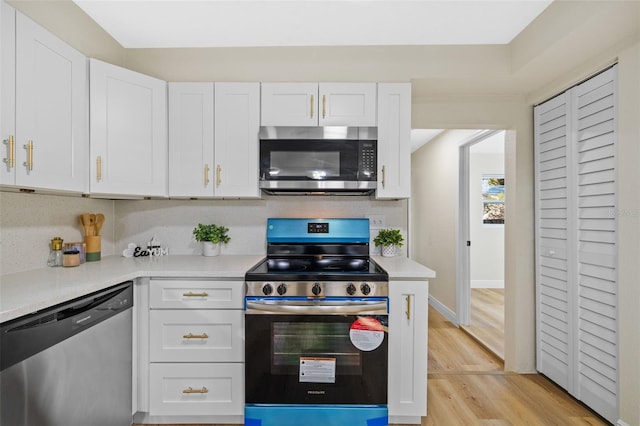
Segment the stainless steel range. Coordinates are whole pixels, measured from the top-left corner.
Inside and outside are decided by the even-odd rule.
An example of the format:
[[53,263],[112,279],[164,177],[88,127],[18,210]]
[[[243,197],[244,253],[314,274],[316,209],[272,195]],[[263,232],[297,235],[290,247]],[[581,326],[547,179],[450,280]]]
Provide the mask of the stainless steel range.
[[246,273],[245,362],[245,425],[267,426],[300,425],[311,426],[348,425],[387,426],[388,283],[388,275],[369,256],[369,220],[359,219],[267,219],[267,257]]

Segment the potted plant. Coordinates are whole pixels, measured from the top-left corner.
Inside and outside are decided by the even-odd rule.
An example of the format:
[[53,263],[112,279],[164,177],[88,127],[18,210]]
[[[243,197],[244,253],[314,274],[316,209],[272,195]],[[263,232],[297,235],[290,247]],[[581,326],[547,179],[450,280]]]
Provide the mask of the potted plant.
[[216,256],[220,254],[220,244],[226,244],[231,240],[227,233],[229,229],[223,226],[219,226],[215,224],[198,224],[196,228],[193,229],[193,234],[197,242],[203,242],[203,256]]
[[394,256],[396,252],[396,248],[403,246],[404,239],[399,229],[381,229],[373,241],[374,241],[375,246],[382,246],[382,256],[389,257]]

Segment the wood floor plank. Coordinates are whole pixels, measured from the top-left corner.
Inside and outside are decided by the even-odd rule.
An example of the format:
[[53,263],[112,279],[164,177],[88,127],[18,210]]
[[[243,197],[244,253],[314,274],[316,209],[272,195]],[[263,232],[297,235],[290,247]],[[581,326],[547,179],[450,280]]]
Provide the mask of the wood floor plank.
[[495,354],[501,359],[504,359],[504,289],[482,288],[473,288],[471,291],[471,301],[470,324],[463,327],[464,330]]

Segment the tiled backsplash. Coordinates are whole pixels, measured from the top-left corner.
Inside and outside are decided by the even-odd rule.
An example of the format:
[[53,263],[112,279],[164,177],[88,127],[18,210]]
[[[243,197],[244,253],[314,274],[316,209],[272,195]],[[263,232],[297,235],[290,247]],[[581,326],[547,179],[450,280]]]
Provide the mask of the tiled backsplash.
[[266,218],[271,217],[366,217],[370,215],[384,215],[387,226],[400,228],[405,236],[407,227],[407,201],[376,201],[365,197],[267,196],[260,200],[121,200],[115,201],[76,197],[0,192],[0,275],[45,267],[51,238],[58,235],[66,241],[80,241],[82,234],[78,216],[84,212],[101,212],[106,215],[106,221],[102,231],[102,256],[120,255],[130,242],[143,246],[154,236],[164,247],[169,246],[169,254],[201,254],[200,245],[193,239],[192,230],[199,223],[214,223],[228,227],[231,240],[229,244],[223,247],[222,254],[265,254]]

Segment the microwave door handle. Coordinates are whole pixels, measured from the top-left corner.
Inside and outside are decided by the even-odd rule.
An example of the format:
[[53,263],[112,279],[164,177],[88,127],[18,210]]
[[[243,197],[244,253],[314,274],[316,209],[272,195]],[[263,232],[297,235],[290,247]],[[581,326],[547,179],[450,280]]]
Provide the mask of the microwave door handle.
[[380,301],[368,302],[364,301],[356,304],[323,305],[317,304],[296,304],[290,301],[284,302],[246,301],[246,314],[253,314],[262,313],[306,315],[321,314],[387,314],[387,301]]

